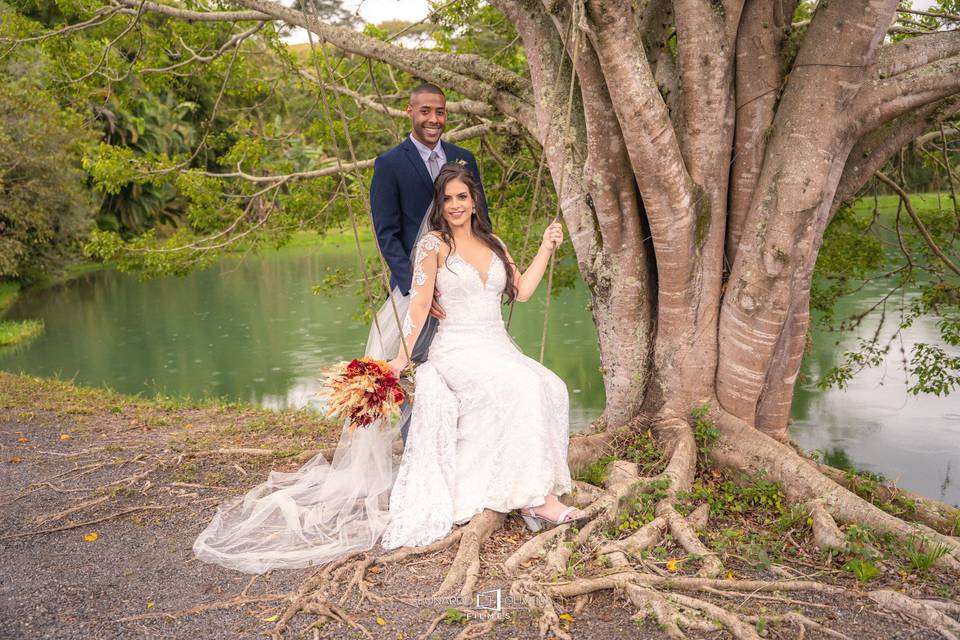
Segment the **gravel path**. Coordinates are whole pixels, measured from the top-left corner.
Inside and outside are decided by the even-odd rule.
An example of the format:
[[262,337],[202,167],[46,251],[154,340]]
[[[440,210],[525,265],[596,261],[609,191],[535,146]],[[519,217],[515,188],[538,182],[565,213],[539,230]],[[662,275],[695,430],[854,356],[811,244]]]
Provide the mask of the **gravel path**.
[[[294,469],[310,450],[334,444],[333,427],[304,412],[272,413],[235,405],[188,406],[176,402],[134,399],[103,391],[76,388],[65,382],[0,374],[0,638],[166,638],[199,639],[254,638],[268,634],[282,608],[276,599],[182,615],[164,616],[229,600],[245,590],[249,597],[291,593],[315,570],[279,571],[255,578],[194,560],[191,544],[224,497],[238,495],[264,478],[270,469]],[[454,638],[466,627],[459,613],[480,620],[489,615],[468,604],[431,599],[455,553],[453,548],[368,574],[368,584],[384,601],[355,607],[355,597],[343,605],[373,638],[418,638],[449,605],[457,609],[427,637]],[[621,598],[606,592],[586,603],[565,602],[573,638],[661,638],[663,633],[651,619],[630,620],[635,611]],[[854,638],[938,638],[906,620],[865,608],[863,599],[823,602],[807,596],[804,613]],[[497,564],[530,536],[512,516],[481,550],[485,574],[480,590],[507,589],[509,581],[497,577]],[[508,638],[537,637],[537,621],[527,610],[507,608],[487,637]],[[309,631],[307,638],[363,638],[363,632],[330,621]],[[285,637],[299,638],[315,618],[300,614]],[[767,637],[797,638],[797,629],[789,626],[766,630]],[[244,447],[268,448],[279,455],[214,452]],[[745,607],[754,613],[766,611],[763,602],[744,597]],[[722,633],[691,632],[690,638],[726,638]]]

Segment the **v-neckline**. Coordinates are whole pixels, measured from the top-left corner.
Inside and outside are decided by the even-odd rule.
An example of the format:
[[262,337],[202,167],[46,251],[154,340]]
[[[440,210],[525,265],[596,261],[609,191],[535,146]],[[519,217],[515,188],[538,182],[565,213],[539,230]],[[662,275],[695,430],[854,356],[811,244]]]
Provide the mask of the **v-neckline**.
[[490,258],[489,258],[485,277],[481,273],[474,265],[457,253],[451,254],[475,272],[480,280],[483,288],[485,288],[490,275],[490,271],[492,267],[494,259],[496,258],[496,253],[492,250],[490,250]]

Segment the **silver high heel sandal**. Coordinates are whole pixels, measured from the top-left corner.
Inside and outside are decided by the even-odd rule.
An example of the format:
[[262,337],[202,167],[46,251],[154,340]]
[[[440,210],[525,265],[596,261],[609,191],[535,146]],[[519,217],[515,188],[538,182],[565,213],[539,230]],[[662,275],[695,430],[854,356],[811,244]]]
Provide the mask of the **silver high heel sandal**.
[[578,511],[578,508],[570,506],[560,513],[557,520],[552,520],[543,516],[537,515],[534,510],[537,507],[532,507],[526,508],[527,514],[521,508],[520,513],[523,520],[530,531],[535,533],[541,531],[546,525],[555,526],[579,521],[588,518],[585,513],[577,518],[567,518],[573,511]]

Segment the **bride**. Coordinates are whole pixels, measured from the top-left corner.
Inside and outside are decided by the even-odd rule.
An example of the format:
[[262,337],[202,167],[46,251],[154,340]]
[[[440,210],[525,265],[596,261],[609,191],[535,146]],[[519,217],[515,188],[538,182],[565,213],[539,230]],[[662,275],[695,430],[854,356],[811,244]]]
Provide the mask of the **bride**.
[[[352,430],[345,426],[331,464],[320,454],[294,473],[271,472],[267,482],[251,490],[245,497],[224,504],[193,545],[197,558],[250,573],[321,564],[353,552],[370,549],[379,541],[385,549],[429,544],[485,509],[507,512],[517,509],[531,530],[581,519],[585,513],[561,503],[557,497],[570,491],[572,483],[567,463],[568,433],[568,397],[565,385],[555,374],[520,352],[508,336],[501,315],[501,299],[526,301],[539,286],[553,250],[563,241],[560,223],[548,226],[539,251],[531,266],[521,275],[507,249],[477,212],[478,192],[471,173],[457,163],[447,163],[436,177],[433,204],[414,255],[413,284],[405,314],[396,304],[397,295],[378,315],[382,324],[392,314],[403,319],[400,352],[389,364],[397,372],[404,369],[429,313],[435,289],[442,294],[444,312],[426,361],[417,367],[411,423],[398,473],[393,474],[392,443],[398,432],[397,423]],[[368,355],[382,357],[381,349],[368,345]]]

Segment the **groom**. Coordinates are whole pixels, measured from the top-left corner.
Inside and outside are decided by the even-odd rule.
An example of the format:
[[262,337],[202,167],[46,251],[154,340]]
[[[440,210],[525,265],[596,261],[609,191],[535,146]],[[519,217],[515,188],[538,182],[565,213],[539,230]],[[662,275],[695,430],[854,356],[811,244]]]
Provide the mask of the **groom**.
[[[432,201],[434,180],[444,162],[461,161],[470,169],[480,185],[481,199],[485,199],[479,172],[474,156],[468,150],[440,140],[445,127],[447,115],[445,97],[441,89],[432,84],[426,83],[414,88],[405,111],[411,121],[412,132],[403,142],[382,154],[375,161],[370,193],[373,221],[380,250],[391,271],[391,288],[395,286],[406,296],[411,288],[411,255],[414,242],[423,218]],[[486,206],[477,207],[486,214]]]
[[[476,178],[482,202],[478,210],[487,217],[485,197],[476,160],[469,151],[440,139],[445,127],[447,115],[445,96],[441,89],[433,84],[426,83],[417,86],[412,92],[405,112],[411,121],[411,134],[400,144],[379,156],[375,161],[370,194],[373,221],[379,248],[391,272],[390,286],[398,288],[404,296],[409,295],[412,280],[411,255],[422,220],[432,202],[434,180],[445,162],[463,162]],[[423,330],[411,355],[412,362],[425,361],[437,320],[445,316],[435,293],[429,323]],[[409,420],[405,419],[401,432],[405,442]]]

